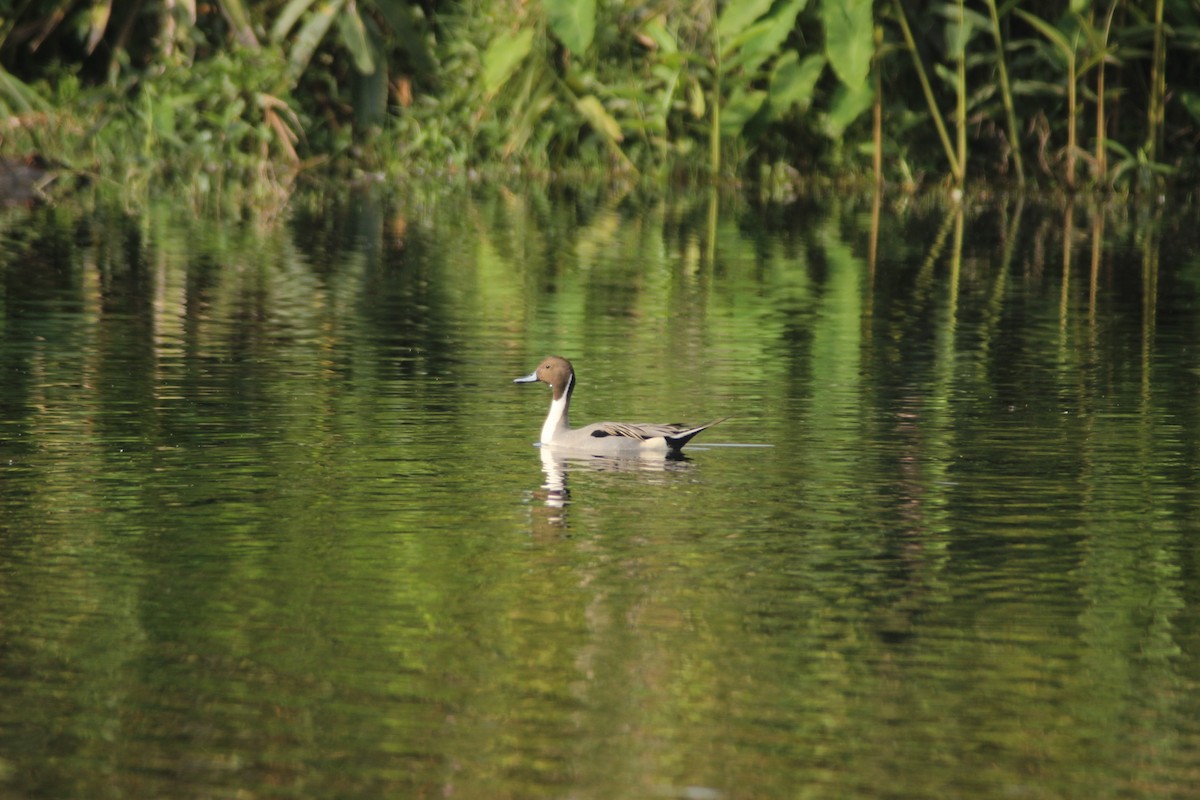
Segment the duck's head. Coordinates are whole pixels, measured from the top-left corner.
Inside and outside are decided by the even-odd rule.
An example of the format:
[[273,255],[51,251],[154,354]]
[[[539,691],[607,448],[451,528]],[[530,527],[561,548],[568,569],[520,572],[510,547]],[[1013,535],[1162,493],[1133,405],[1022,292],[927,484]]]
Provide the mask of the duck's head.
[[526,376],[515,379],[513,383],[521,383],[544,382],[553,389],[555,401],[571,390],[574,382],[574,373],[571,363],[566,359],[560,356],[550,356],[543,360],[533,372]]

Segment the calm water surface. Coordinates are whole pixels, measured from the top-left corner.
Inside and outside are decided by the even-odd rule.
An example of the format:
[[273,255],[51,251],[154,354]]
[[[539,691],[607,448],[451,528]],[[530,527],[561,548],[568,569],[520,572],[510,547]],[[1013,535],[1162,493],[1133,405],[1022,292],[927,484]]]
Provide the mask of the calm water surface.
[[[344,798],[1152,798],[1200,796],[1200,228],[1195,213],[1001,205],[963,210],[834,201],[762,208],[698,197],[666,201],[494,193],[300,202],[283,224],[211,224],[164,212],[131,217],[111,210],[11,209],[0,221],[0,797]],[[573,420],[729,421],[695,439],[683,461],[556,460],[534,446],[550,392],[510,383],[551,352],[570,356],[580,374]]]

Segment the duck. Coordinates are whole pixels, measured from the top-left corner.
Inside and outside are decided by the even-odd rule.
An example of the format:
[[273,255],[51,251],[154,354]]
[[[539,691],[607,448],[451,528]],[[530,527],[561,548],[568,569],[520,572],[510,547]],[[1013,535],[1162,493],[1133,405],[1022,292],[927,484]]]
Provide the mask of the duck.
[[569,406],[576,382],[574,369],[570,361],[561,356],[546,357],[530,375],[514,379],[514,383],[530,383],[541,382],[549,385],[553,393],[549,412],[542,427],[540,441],[542,445],[602,455],[630,456],[637,455],[677,455],[688,442],[699,433],[728,419],[723,417],[701,425],[641,423],[600,422],[572,429],[568,421]]

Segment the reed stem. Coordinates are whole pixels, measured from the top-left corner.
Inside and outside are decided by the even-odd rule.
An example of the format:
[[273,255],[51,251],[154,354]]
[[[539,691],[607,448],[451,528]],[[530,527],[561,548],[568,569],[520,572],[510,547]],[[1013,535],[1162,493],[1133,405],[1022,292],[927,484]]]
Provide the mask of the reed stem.
[[1156,161],[1162,144],[1163,100],[1165,93],[1165,52],[1163,19],[1164,5],[1163,0],[1156,0],[1155,11],[1153,41],[1153,53],[1148,110],[1148,132],[1146,146],[1148,160],[1152,163]]
[[1113,0],[1110,4],[1105,20],[1105,25],[1102,35],[1097,43],[1097,52],[1094,56],[1097,60],[1096,93],[1097,97],[1096,118],[1095,174],[1097,184],[1103,186],[1107,184],[1107,127],[1108,123],[1106,101],[1106,63],[1110,54],[1109,43],[1114,15],[1118,4],[1117,0]]
[[1095,169],[1097,183],[1103,185],[1107,180],[1106,138],[1105,101],[1105,66],[1102,59],[1097,68],[1097,78],[1096,89],[1097,95],[1096,120]]
[[[961,189],[965,179],[965,174],[967,162],[967,110],[965,56],[966,45],[964,40],[956,53],[957,97],[956,111],[957,143],[957,158],[959,169],[957,176],[957,183]],[[961,31],[965,30],[965,21],[964,0],[958,0],[958,23]],[[965,34],[959,34],[965,38]]]
[[1023,187],[1025,183],[1023,160],[1021,152],[1018,124],[1008,74],[1003,41],[999,18],[995,0],[986,0],[992,25],[992,33],[996,48],[997,66],[1001,89],[1002,101],[1004,106],[1013,162],[1016,173],[1018,185]]
[[1067,82],[1068,108],[1068,135],[1066,175],[1066,182],[1068,189],[1072,190],[1076,188],[1077,134],[1077,94],[1076,53],[1073,47],[1067,54],[1068,77]]
[[873,164],[875,184],[877,188],[883,185],[882,149],[882,85],[879,55],[883,40],[883,29],[880,25],[874,28],[874,49],[873,64],[875,91],[873,114]]
[[720,132],[721,116],[721,94],[722,60],[720,35],[714,16],[713,26],[714,56],[715,60],[713,86],[711,102],[712,109],[709,139],[709,158],[711,179],[715,181],[719,179],[721,164],[721,136]]
[[906,45],[911,57],[932,118],[942,144],[954,178],[960,185],[962,181],[962,173],[941,114],[938,108],[926,73],[900,0],[893,0],[893,5]]

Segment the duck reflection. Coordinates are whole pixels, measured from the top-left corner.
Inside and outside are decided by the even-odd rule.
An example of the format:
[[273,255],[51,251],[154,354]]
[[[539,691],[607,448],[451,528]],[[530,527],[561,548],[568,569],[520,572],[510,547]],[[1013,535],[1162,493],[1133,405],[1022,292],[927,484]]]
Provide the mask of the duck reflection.
[[568,508],[571,501],[569,482],[570,473],[585,471],[609,473],[626,472],[658,473],[688,469],[693,465],[685,455],[675,453],[653,457],[619,457],[595,455],[539,444],[538,449],[544,476],[543,484],[532,495],[542,503],[543,512],[536,515],[545,524],[559,528],[569,528]]

